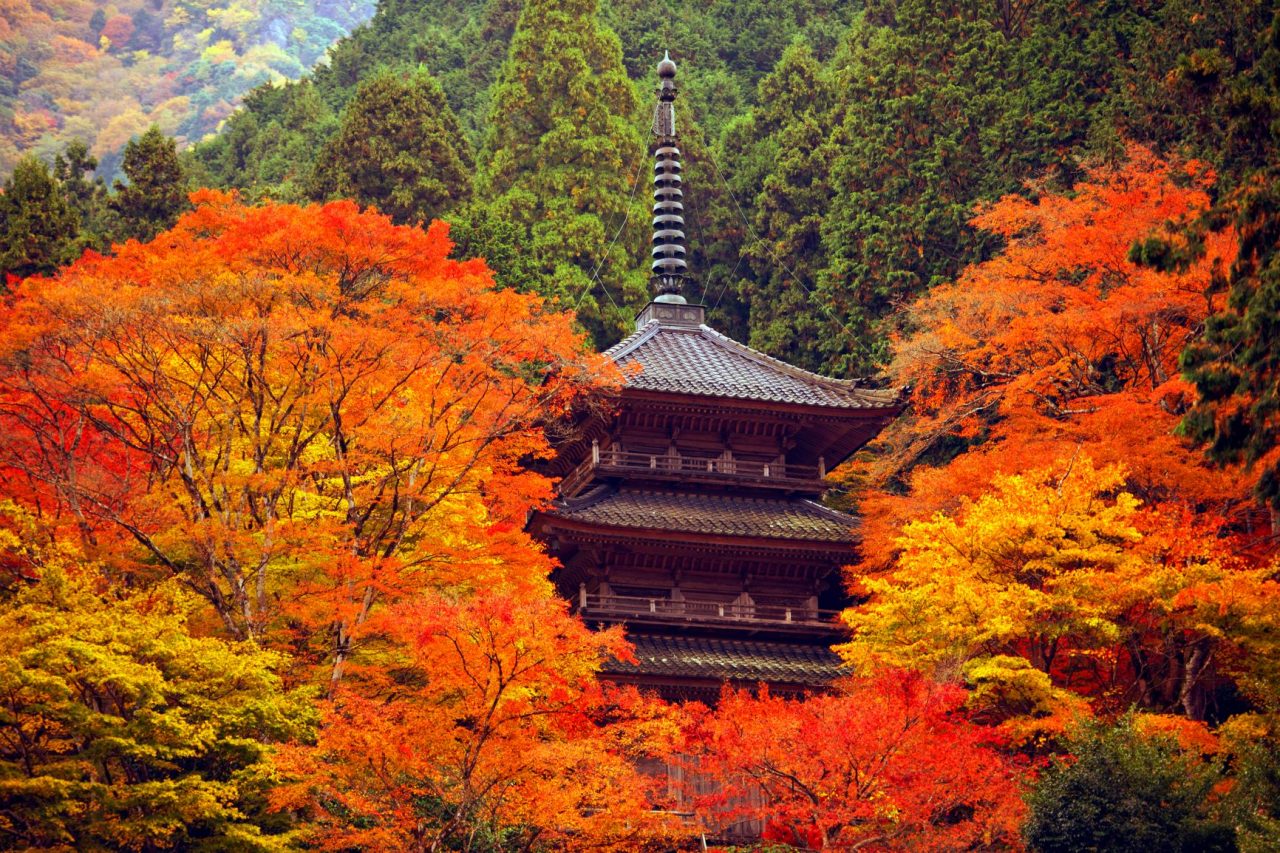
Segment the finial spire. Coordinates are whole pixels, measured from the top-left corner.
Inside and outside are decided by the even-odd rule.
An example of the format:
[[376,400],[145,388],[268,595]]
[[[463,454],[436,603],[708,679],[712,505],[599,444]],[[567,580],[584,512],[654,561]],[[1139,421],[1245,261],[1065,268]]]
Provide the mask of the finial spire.
[[685,303],[681,290],[687,270],[682,199],[680,154],[675,121],[674,102],[677,92],[675,81],[677,68],[667,52],[657,67],[659,82],[653,124],[654,185],[652,269],[651,283],[658,291],[655,302]]

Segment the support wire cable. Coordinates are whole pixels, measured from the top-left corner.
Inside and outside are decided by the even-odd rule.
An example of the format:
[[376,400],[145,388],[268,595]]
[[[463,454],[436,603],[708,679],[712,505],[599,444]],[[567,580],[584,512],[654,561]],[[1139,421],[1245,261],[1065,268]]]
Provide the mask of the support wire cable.
[[598,275],[610,252],[628,223],[631,212],[634,206],[635,195],[640,181],[640,176],[646,163],[646,158],[641,156],[634,176],[623,219],[596,265],[589,274],[590,279],[574,301],[573,305],[575,312],[579,304],[593,283],[599,284],[607,297],[617,310],[622,310],[613,298],[608,289]]
[[839,326],[853,344],[874,363],[875,355],[857,336],[846,322],[837,317],[828,305],[819,298],[814,290],[784,261],[774,253],[768,242],[758,234],[746,215],[741,205],[726,180],[713,152],[708,148],[707,153],[721,185],[729,196],[745,227],[754,240],[762,245],[769,257],[787,272],[798,285],[805,291],[811,302],[821,309],[833,323]]

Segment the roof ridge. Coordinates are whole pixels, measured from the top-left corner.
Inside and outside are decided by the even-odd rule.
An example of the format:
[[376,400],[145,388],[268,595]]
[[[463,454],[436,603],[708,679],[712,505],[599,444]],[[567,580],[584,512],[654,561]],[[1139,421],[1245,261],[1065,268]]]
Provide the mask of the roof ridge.
[[604,351],[602,355],[615,361],[628,354],[644,342],[655,336],[661,327],[661,323],[651,322]]
[[835,379],[795,366],[736,341],[704,323],[697,325],[675,325],[655,319],[605,352],[605,356],[620,365],[638,362],[644,369],[627,380],[626,385],[645,390],[671,391],[729,398],[794,403],[823,408],[883,409],[896,407],[901,403],[902,389],[881,390],[862,386],[866,379]]
[[865,377],[846,379],[830,377],[799,367],[755,349],[731,338],[705,324],[699,328],[710,334],[714,340],[725,345],[730,349],[745,357],[778,369],[787,374],[799,379],[809,381],[815,384],[857,394],[866,397],[896,401],[902,397],[903,387],[895,387],[884,389],[871,388],[860,384],[867,381]]
[[559,502],[565,510],[576,511],[588,508],[617,492],[606,484],[601,484],[595,488],[571,498],[561,498]]
[[854,515],[830,508],[819,502],[808,498],[800,498],[799,500],[809,505],[822,513],[835,520],[848,521],[852,522],[852,526],[860,526],[860,518]]

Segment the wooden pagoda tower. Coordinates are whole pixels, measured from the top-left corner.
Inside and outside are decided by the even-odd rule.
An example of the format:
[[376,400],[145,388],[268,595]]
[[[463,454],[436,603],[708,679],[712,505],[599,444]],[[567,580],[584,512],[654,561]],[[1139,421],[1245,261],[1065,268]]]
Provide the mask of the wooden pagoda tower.
[[653,301],[637,316],[635,332],[605,353],[626,376],[612,416],[590,420],[575,440],[561,447],[552,471],[563,477],[554,506],[531,517],[530,526],[562,564],[554,581],[586,622],[625,625],[638,662],[613,662],[604,669],[607,678],[658,691],[664,698],[714,700],[724,683],[753,686],[764,681],[774,692],[791,693],[822,687],[837,674],[839,663],[829,646],[841,636],[835,617],[843,599],[839,570],[852,560],[858,520],[821,505],[825,473],[875,436],[901,409],[899,394],[810,373],[739,344],[706,325],[704,306],[689,304],[681,293],[686,276],[680,155],[674,110],[676,65],[667,57],[657,66],[660,82],[654,122]]

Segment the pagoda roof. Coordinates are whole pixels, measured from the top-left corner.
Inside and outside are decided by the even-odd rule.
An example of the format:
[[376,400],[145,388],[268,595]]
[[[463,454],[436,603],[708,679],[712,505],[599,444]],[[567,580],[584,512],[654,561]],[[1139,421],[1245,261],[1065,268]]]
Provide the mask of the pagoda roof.
[[552,513],[560,518],[612,527],[673,531],[701,534],[840,543],[852,543],[857,519],[803,498],[761,498],[709,493],[656,491],[631,489],[614,490],[608,486],[600,486],[578,497],[559,501]]
[[[833,379],[798,368],[735,341],[704,324],[650,318],[633,334],[603,353],[624,370],[624,388],[639,390],[838,409],[893,410],[900,406],[899,391],[861,387],[858,380]],[[681,306],[685,311],[696,309],[700,318],[701,306]]]
[[785,683],[818,687],[825,686],[844,673],[839,657],[825,646],[723,639],[713,637],[636,634],[628,632],[628,640],[634,645],[636,662],[610,661],[602,668],[606,674],[697,678],[717,681]]

